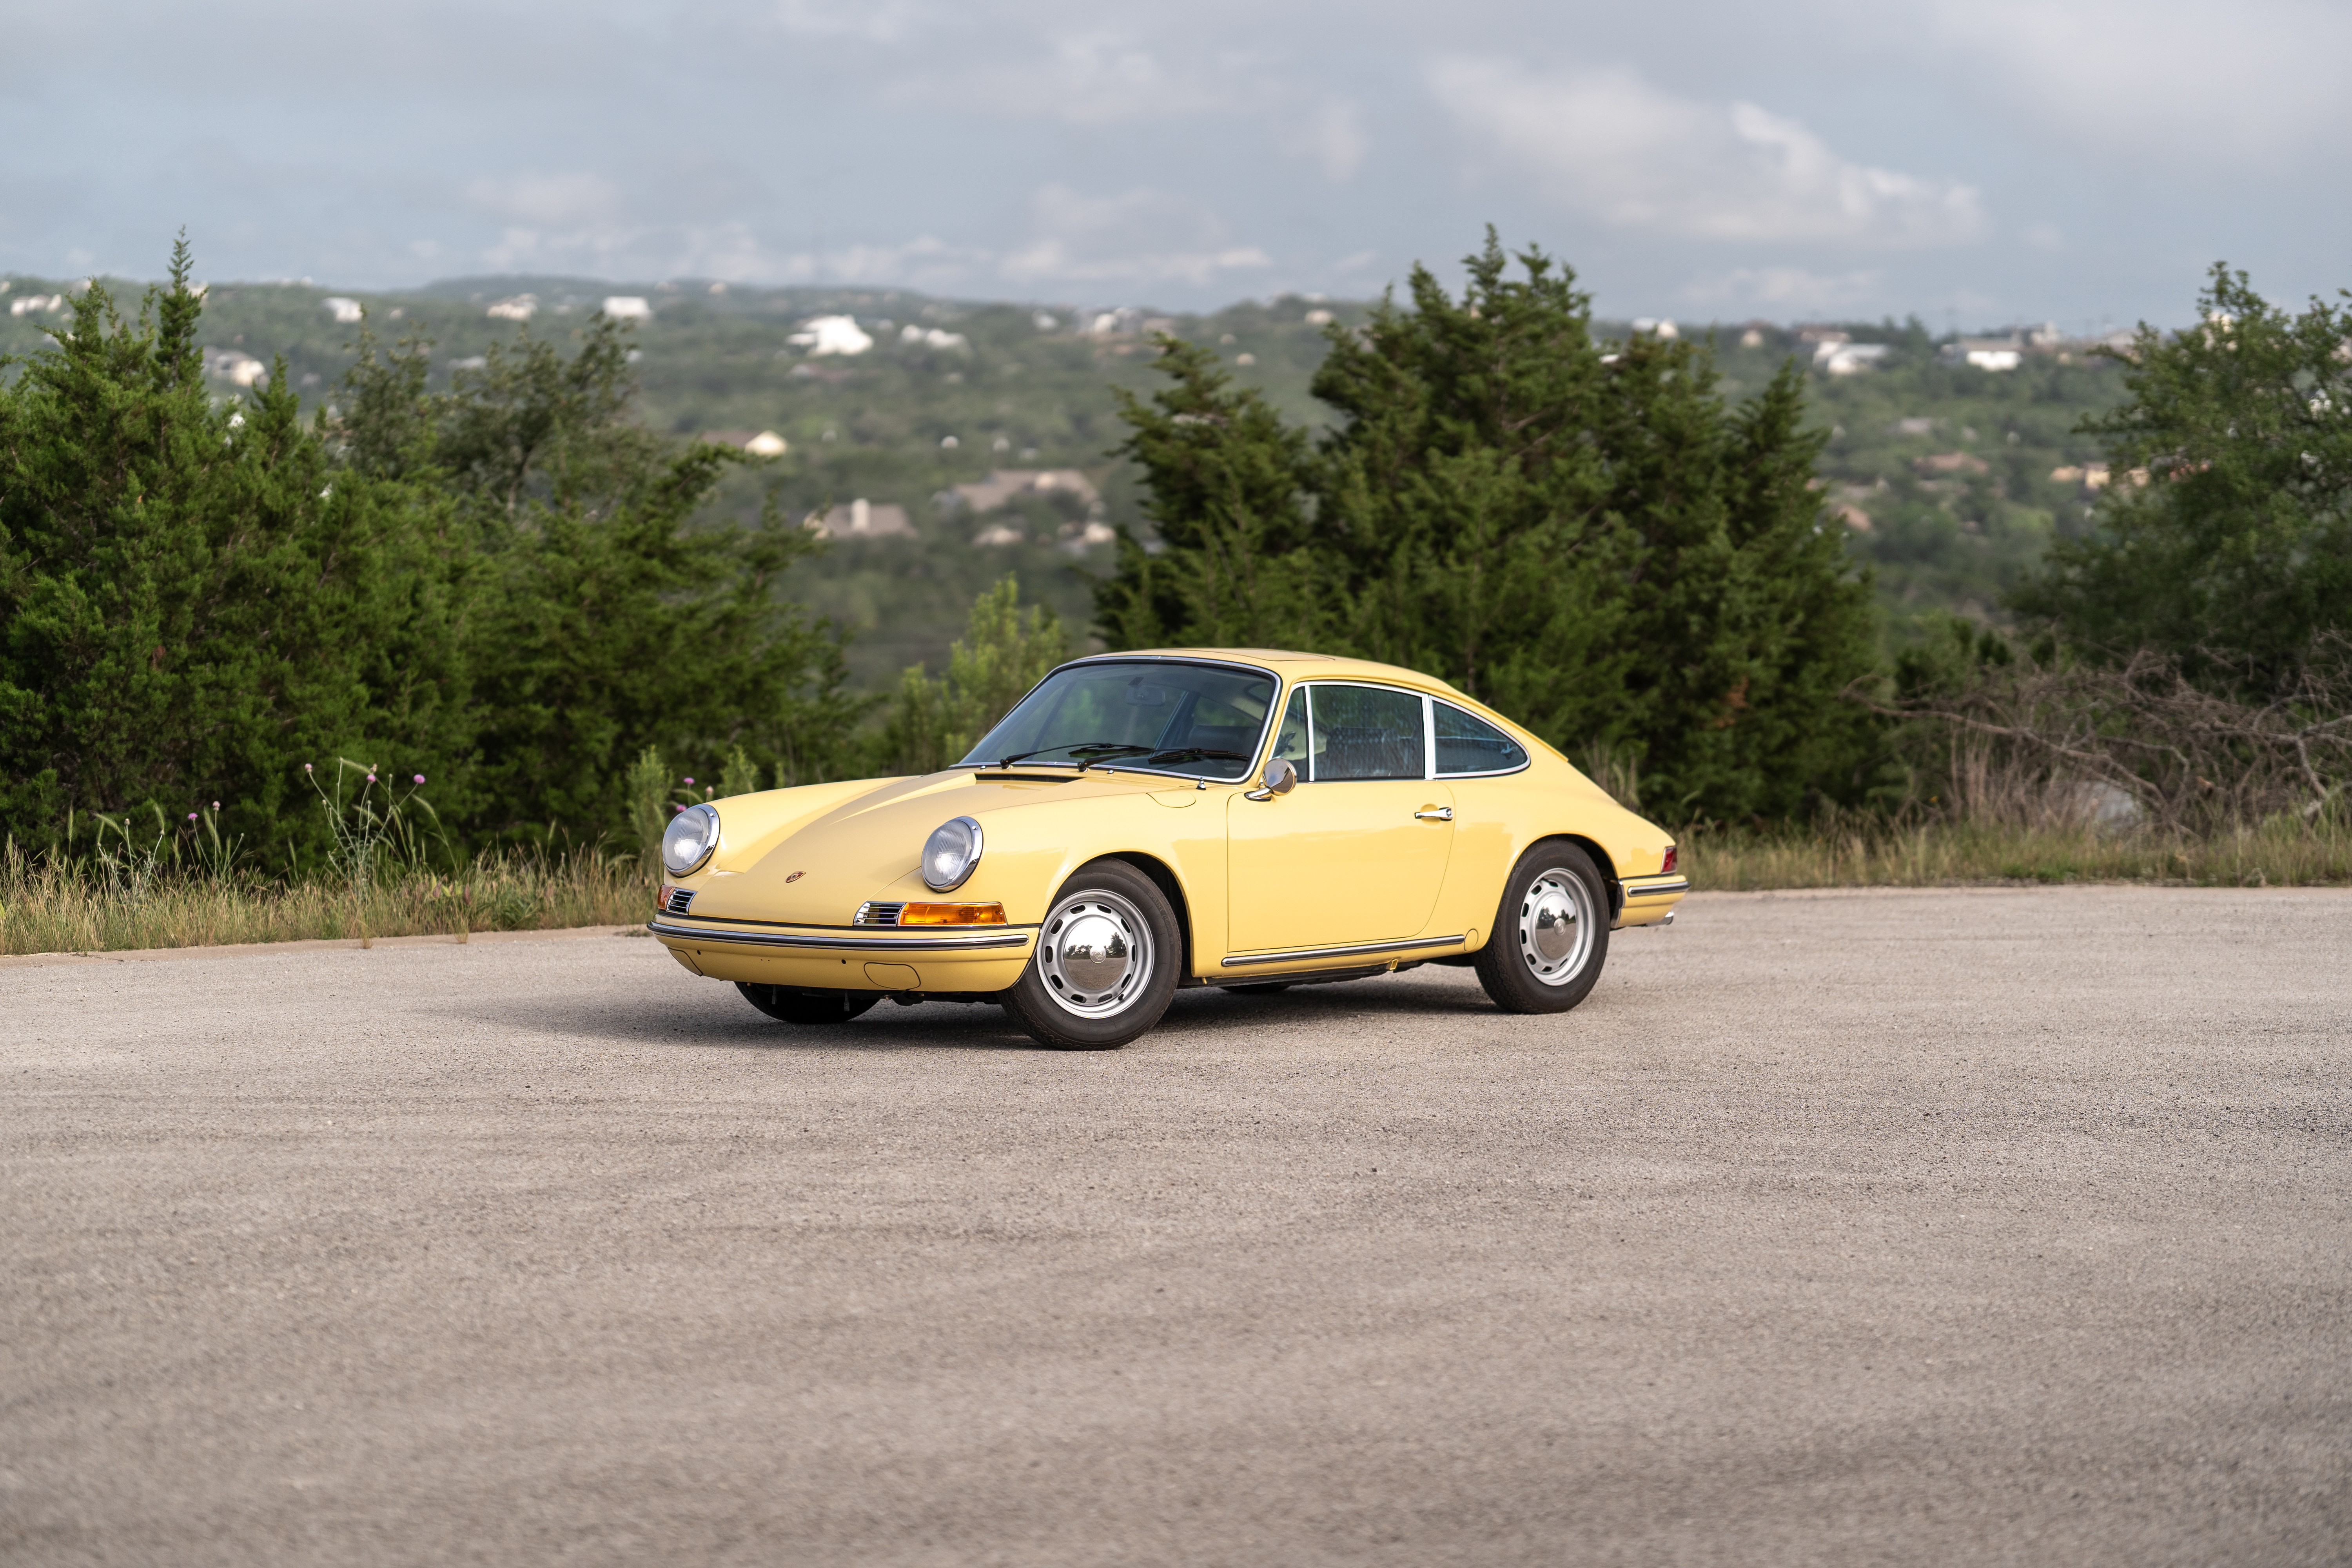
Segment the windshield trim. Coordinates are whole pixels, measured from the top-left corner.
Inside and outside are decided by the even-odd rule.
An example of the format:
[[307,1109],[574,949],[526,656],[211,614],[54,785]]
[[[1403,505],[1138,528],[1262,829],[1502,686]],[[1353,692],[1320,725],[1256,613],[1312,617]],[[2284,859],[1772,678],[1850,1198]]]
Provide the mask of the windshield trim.
[[[1250,763],[1238,778],[1211,780],[1216,784],[1240,785],[1251,783],[1287,694],[1288,684],[1277,670],[1248,661],[1150,654],[1104,653],[1070,660],[1052,669],[1006,711],[1008,715],[1063,671],[1095,664],[1163,664],[1250,671],[1272,679],[1276,688],[1257,736],[1248,749]],[[1023,761],[1017,766],[1069,767],[1082,774],[1087,771],[1119,772],[1195,781],[1209,778],[1208,774],[1145,766],[1118,758],[1097,763],[1046,762],[1033,758]],[[978,778],[997,766],[993,761],[976,763],[961,761],[953,767],[972,769]]]

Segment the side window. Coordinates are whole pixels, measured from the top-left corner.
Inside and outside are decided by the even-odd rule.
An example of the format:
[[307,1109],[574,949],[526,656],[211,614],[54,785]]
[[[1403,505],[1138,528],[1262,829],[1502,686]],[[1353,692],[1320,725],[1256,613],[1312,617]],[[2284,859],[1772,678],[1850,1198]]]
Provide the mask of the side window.
[[1443,702],[1433,702],[1436,773],[1442,776],[1512,771],[1526,766],[1529,759],[1524,748],[1498,729],[1474,715]]
[[1290,761],[1297,769],[1301,782],[1311,781],[1312,774],[1307,713],[1307,691],[1301,688],[1294,690],[1286,707],[1276,737],[1273,757]]
[[1426,775],[1423,700],[1415,694],[1377,688],[1339,685],[1318,685],[1311,688],[1312,742],[1315,753],[1314,782],[1382,779],[1421,779]]

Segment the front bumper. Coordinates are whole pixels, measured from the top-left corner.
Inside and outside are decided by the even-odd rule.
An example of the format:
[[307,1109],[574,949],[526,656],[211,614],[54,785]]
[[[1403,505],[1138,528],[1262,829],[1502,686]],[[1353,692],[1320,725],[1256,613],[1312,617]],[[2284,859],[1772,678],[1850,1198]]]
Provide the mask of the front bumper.
[[1036,937],[1035,927],[951,928],[920,934],[900,931],[872,934],[822,928],[747,927],[657,918],[647,924],[647,931],[695,973],[725,980],[827,989],[901,993],[919,991],[987,993],[1003,990],[1017,981]]

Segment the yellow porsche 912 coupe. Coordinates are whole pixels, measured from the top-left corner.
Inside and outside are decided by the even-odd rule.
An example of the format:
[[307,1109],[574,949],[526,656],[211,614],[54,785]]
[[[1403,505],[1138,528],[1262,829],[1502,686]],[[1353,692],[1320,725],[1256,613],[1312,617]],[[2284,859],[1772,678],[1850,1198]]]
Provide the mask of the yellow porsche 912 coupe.
[[1376,663],[1255,649],[1172,649],[1087,657],[1052,671],[955,766],[926,776],[814,784],[697,804],[674,817],[661,847],[668,880],[649,930],[693,973],[731,982],[766,1016],[798,1026],[841,1025],[886,998],[998,1003],[1043,1045],[1079,1049],[1118,1047],[1153,1026],[1179,987],[1212,985],[1246,994],[1387,973],[1427,963],[1473,966],[1492,1002],[1508,1013],[1558,1012],[1576,1005],[1598,981],[1612,928],[1668,922],[1686,889],[1670,835],[1618,805],[1545,743],[1438,679]]

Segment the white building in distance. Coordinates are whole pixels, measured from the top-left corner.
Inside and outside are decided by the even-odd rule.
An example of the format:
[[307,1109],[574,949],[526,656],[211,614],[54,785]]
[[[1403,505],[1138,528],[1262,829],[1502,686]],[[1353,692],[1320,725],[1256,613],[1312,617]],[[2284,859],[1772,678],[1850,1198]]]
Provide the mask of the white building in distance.
[[1020,496],[1070,495],[1082,501],[1090,512],[1100,509],[1100,496],[1094,484],[1083,471],[1070,468],[1055,470],[995,469],[983,480],[957,484],[938,498],[942,503],[964,507],[980,515],[1000,509]]
[[773,431],[725,430],[700,433],[697,439],[702,442],[730,447],[752,456],[765,458],[784,456],[790,448],[786,440]]
[[531,319],[539,308],[539,300],[534,294],[526,293],[496,302],[488,307],[486,313],[489,318],[526,322]]
[[604,315],[616,321],[645,321],[651,319],[653,312],[648,300],[645,297],[625,296],[613,296],[604,299],[602,309]]
[[896,504],[874,504],[860,497],[845,506],[837,505],[821,516],[812,512],[804,526],[833,541],[898,537],[914,538],[918,536],[906,508]]
[[268,367],[260,359],[241,351],[206,348],[203,352],[204,367],[207,374],[228,381],[238,387],[249,389],[268,380]]
[[1890,345],[1822,342],[1815,346],[1813,366],[1833,375],[1847,375],[1872,370],[1890,351]]
[[854,318],[846,315],[815,317],[804,323],[802,330],[786,338],[787,343],[805,348],[811,357],[832,355],[852,356],[864,353],[874,346],[874,339],[858,327]]
[[360,301],[347,297],[327,297],[320,301],[321,307],[328,311],[336,323],[345,325],[358,324],[363,318],[363,307]]

